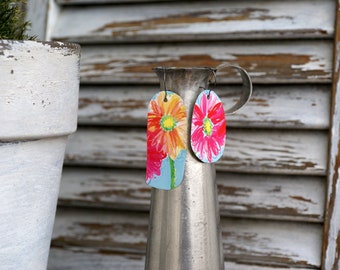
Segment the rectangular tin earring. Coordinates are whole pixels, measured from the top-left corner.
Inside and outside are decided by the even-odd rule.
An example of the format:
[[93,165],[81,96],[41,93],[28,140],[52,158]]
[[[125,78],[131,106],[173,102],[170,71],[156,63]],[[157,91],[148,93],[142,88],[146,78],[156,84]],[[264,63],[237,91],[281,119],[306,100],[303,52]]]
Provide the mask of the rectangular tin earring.
[[147,124],[147,151],[146,174],[146,182],[149,186],[160,189],[169,190],[173,189],[181,184],[184,174],[185,162],[187,150],[186,144],[187,130],[187,117],[184,103],[180,96],[171,91],[165,90],[154,95],[151,100],[148,107]]

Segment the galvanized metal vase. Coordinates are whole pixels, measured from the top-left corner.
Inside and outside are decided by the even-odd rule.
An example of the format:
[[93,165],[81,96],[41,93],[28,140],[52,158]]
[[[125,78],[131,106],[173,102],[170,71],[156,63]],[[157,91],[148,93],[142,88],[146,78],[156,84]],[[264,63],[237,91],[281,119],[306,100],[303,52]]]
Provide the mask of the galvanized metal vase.
[[[149,231],[145,269],[150,270],[211,270],[224,269],[224,261],[222,249],[219,209],[217,198],[217,188],[215,178],[215,164],[200,162],[192,151],[188,149],[183,182],[179,187],[169,191],[152,188]],[[210,68],[160,68],[154,69],[160,81],[161,89],[175,91],[183,100],[187,110],[187,126],[190,127],[192,113],[195,101],[202,89],[207,87],[214,70]],[[243,91],[240,100],[231,108],[226,110],[226,113],[232,113],[242,107],[249,99],[252,89],[250,79],[246,72],[242,68],[231,66],[238,70],[243,80]],[[186,144],[190,146],[190,131],[187,132]],[[217,68],[224,68],[224,65]]]

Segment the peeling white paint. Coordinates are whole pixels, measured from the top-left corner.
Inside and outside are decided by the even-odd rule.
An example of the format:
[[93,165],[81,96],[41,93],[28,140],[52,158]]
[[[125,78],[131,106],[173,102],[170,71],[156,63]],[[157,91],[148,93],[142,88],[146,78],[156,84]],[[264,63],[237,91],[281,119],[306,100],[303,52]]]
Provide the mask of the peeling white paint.
[[[299,35],[306,36],[331,36],[334,31],[334,12],[334,1],[327,0],[310,2],[306,0],[298,1],[274,1],[270,3],[260,1],[252,2],[238,1],[210,2],[208,6],[193,2],[189,3],[178,3],[174,5],[170,3],[150,3],[146,5],[139,5],[137,9],[129,5],[94,6],[88,9],[72,8],[66,8],[61,11],[58,23],[50,34],[56,39],[64,39],[88,41],[103,40],[114,42],[123,39],[133,39],[137,40],[154,39],[169,39],[170,35],[172,39],[187,40],[206,39],[210,36],[229,39],[267,36],[275,36],[279,37]],[[77,27],[81,21],[81,28]],[[203,22],[199,21],[204,18]]]
[[0,139],[3,140],[29,138],[39,138],[43,136],[56,136],[62,134],[68,134],[75,131],[77,123],[78,97],[79,87],[79,53],[78,48],[73,45],[69,48],[61,43],[55,43],[52,47],[51,44],[29,41],[22,42],[2,41],[0,46],[8,46],[8,49],[0,49],[0,72],[1,76],[0,85],[1,90],[0,95],[0,110],[1,120]]
[[60,43],[49,44],[30,41],[19,42],[2,40],[0,44],[0,115],[1,119],[0,140],[0,253],[1,269],[16,270],[20,269],[31,270],[42,270],[46,269],[52,231],[59,189],[59,185],[66,144],[67,135],[75,131],[77,124],[77,116],[79,81],[79,48],[73,44],[68,47]]
[[8,143],[0,143],[0,240],[0,260],[2,269],[15,270],[19,269],[34,270],[42,270],[46,269],[48,255],[59,189],[59,184],[66,142],[67,137],[60,137],[58,138],[24,142]]

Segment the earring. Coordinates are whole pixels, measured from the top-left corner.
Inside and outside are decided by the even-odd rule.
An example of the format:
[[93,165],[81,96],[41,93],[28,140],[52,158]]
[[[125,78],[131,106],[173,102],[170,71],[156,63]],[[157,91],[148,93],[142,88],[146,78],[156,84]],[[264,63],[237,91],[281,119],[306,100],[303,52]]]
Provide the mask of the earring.
[[173,92],[166,89],[165,82],[165,74],[164,76],[164,86],[165,90],[158,93],[153,96],[148,106],[147,123],[147,151],[146,174],[146,182],[149,186],[160,189],[170,190],[181,184],[184,174],[185,160],[187,151],[186,147],[187,129],[187,117],[184,103],[180,96]]
[[[222,102],[215,92],[211,90],[204,89],[198,96],[194,105],[191,126],[191,148],[198,159],[206,163],[212,163],[217,161],[222,156],[225,147],[226,133],[226,124],[225,113]],[[214,74],[216,84],[215,72]]]

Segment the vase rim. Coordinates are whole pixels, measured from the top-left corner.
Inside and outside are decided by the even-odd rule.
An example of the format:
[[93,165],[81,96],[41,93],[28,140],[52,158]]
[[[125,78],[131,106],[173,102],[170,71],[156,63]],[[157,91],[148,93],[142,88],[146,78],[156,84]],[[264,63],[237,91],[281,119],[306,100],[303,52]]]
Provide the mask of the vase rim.
[[157,67],[151,68],[155,71],[168,70],[205,70],[214,71],[218,70],[216,68],[208,67],[176,67],[172,66],[170,67]]

